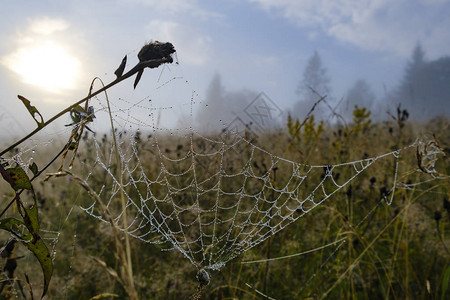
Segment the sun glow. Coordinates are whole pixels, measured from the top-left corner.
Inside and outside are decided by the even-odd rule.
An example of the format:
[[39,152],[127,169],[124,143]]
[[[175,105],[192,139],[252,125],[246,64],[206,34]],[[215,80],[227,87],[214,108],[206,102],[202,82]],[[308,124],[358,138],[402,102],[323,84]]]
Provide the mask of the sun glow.
[[20,48],[15,52],[9,55],[6,59],[5,63],[10,69],[19,74],[24,82],[37,86],[50,91],[57,92],[67,89],[71,89],[75,87],[76,81],[79,71],[79,63],[78,59],[72,56],[60,45],[51,41],[46,41],[33,46]]

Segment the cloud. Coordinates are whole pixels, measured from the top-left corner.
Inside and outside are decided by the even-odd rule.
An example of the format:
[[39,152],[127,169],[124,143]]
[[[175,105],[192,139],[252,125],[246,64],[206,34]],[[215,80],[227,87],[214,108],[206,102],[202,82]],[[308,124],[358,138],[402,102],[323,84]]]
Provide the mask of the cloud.
[[156,40],[163,42],[169,42],[173,43],[177,52],[177,56],[180,62],[193,65],[201,65],[206,63],[210,58],[212,54],[212,39],[208,36],[202,33],[197,29],[184,24],[172,21],[158,20],[153,20],[148,24],[147,29],[149,36],[152,36]]
[[142,5],[150,7],[153,11],[158,13],[158,15],[164,15],[173,17],[176,16],[185,16],[187,15],[191,17],[206,19],[213,18],[222,18],[223,16],[221,14],[201,8],[198,3],[198,0],[173,0],[169,1],[153,0],[119,0],[127,5],[131,4],[138,5]]
[[174,0],[170,1],[152,0],[118,0],[125,5],[138,7],[143,5],[142,9],[149,10],[154,18],[150,17],[150,21],[145,29],[146,33],[154,40],[158,40],[162,42],[170,42],[174,44],[179,61],[183,63],[197,66],[202,65],[209,61],[212,56],[213,51],[212,46],[213,42],[211,37],[206,33],[212,21],[213,22],[221,22],[226,18],[223,14],[207,9],[197,0]]
[[11,42],[13,50],[0,57],[0,63],[18,75],[22,82],[32,85],[48,92],[58,94],[65,90],[72,90],[76,88],[79,82],[81,63],[74,48],[76,43],[73,35],[70,36],[70,40],[66,39],[69,23],[62,19],[58,18],[54,19],[46,17],[37,17],[29,20],[28,26],[17,35],[12,38]]
[[257,68],[264,69],[269,67],[272,68],[277,65],[280,61],[280,58],[276,56],[262,55],[254,54],[250,56],[250,58],[253,63]]
[[440,56],[447,54],[450,41],[450,36],[447,31],[441,29],[450,27],[450,20],[447,16],[450,12],[450,6],[446,0],[399,0],[395,1],[383,0],[364,0],[360,1],[348,0],[337,0],[333,1],[321,0],[248,0],[259,4],[264,9],[271,13],[280,13],[286,18],[296,23],[300,27],[307,28],[313,32],[319,29],[326,34],[335,38],[340,41],[352,44],[366,50],[391,52],[402,57],[408,57],[416,43],[420,41],[425,49],[432,49],[431,55]]
[[80,61],[72,56],[61,46],[53,42],[43,42],[32,46],[19,47],[15,52],[8,54],[1,60],[8,68],[21,76],[24,82],[34,85],[52,92],[57,92],[61,90],[74,88],[76,82]]
[[43,18],[33,19],[29,21],[30,25],[29,26],[30,31],[36,34],[45,35],[50,35],[56,32],[61,31],[65,31],[69,26],[69,25],[65,20],[61,19],[53,19],[46,17],[41,17]]

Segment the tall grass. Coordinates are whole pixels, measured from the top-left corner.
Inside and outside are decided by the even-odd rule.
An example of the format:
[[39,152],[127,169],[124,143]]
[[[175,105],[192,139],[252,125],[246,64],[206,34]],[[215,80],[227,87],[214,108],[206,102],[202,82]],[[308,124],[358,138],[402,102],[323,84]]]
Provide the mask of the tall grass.
[[[447,286],[450,253],[448,251],[450,218],[448,178],[432,180],[431,175],[418,171],[416,148],[401,153],[398,162],[396,189],[393,195],[388,194],[393,185],[396,168],[395,158],[379,161],[339,193],[274,236],[230,262],[218,272],[212,273],[211,284],[202,292],[205,299],[261,299],[263,294],[276,299],[324,298],[331,299],[425,299],[445,299],[450,295]],[[64,177],[37,187],[45,201],[41,201],[41,226],[46,229],[58,231],[60,235],[56,248],[55,269],[49,292],[49,298],[86,299],[96,296],[126,298],[129,293],[118,279],[122,262],[117,255],[116,238],[109,225],[98,221],[81,212],[76,205],[91,201],[90,196],[77,185],[68,184]],[[273,153],[298,161],[313,163],[334,163],[374,156],[411,143],[423,133],[434,133],[442,149],[448,152],[450,142],[448,134],[449,121],[441,117],[426,124],[407,123],[400,127],[396,122],[372,123],[359,127],[354,122],[345,128],[324,126],[318,134],[318,124],[313,123],[297,132],[295,136],[284,130],[259,136],[254,143]],[[162,252],[156,247],[131,238],[130,243],[134,282],[139,298],[171,299],[186,298],[194,294],[197,287],[196,270],[178,251]],[[135,141],[149,174],[155,170],[156,154],[151,152],[152,139],[141,137]],[[96,160],[87,140],[79,146],[80,160],[85,160],[85,164],[75,165],[73,171]],[[171,135],[164,139],[158,138],[174,156],[185,151]],[[444,176],[449,172],[448,156],[440,156],[435,168]],[[39,275],[35,264],[18,261],[18,265],[29,274]],[[104,184],[103,174],[93,174],[90,183],[94,190],[98,188],[92,183]],[[267,259],[294,255],[311,249],[318,249],[299,256],[277,260]],[[110,143],[108,137],[99,144],[107,153]],[[240,262],[263,260],[259,263],[244,264]],[[394,200],[390,206],[385,203],[392,195]],[[322,247],[343,238],[344,242]],[[239,152],[229,159],[239,161]]]

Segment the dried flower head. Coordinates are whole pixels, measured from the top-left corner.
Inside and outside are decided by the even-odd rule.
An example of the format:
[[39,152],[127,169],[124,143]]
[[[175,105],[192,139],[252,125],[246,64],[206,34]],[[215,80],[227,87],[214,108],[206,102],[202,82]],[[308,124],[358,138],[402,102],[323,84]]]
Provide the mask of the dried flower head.
[[[151,42],[143,46],[139,52],[138,57],[141,64],[145,62],[145,66],[151,68],[155,68],[164,63],[172,63],[173,59],[171,55],[176,52],[176,51],[172,43],[166,42],[168,43],[162,43],[158,41],[154,41],[156,42]],[[142,69],[138,71],[134,84],[135,89],[140,80],[144,71],[143,67]]]
[[154,41],[156,42],[151,42],[147,44],[142,47],[138,54],[138,57],[141,62],[144,61],[159,59],[168,59],[171,63],[173,60],[171,56],[171,55],[176,52],[176,51],[172,43],[166,42],[168,43],[162,43],[158,41]]

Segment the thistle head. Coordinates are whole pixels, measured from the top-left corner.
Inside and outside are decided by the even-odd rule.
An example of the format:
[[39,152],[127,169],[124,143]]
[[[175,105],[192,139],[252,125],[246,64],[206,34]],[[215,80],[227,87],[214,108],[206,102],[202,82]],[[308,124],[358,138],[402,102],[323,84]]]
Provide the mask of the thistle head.
[[139,61],[141,62],[150,60],[161,59],[169,59],[167,60],[173,61],[171,55],[176,52],[176,51],[172,43],[168,42],[166,43],[162,43],[158,41],[154,41],[156,42],[151,42],[147,44],[142,47],[138,54]]

